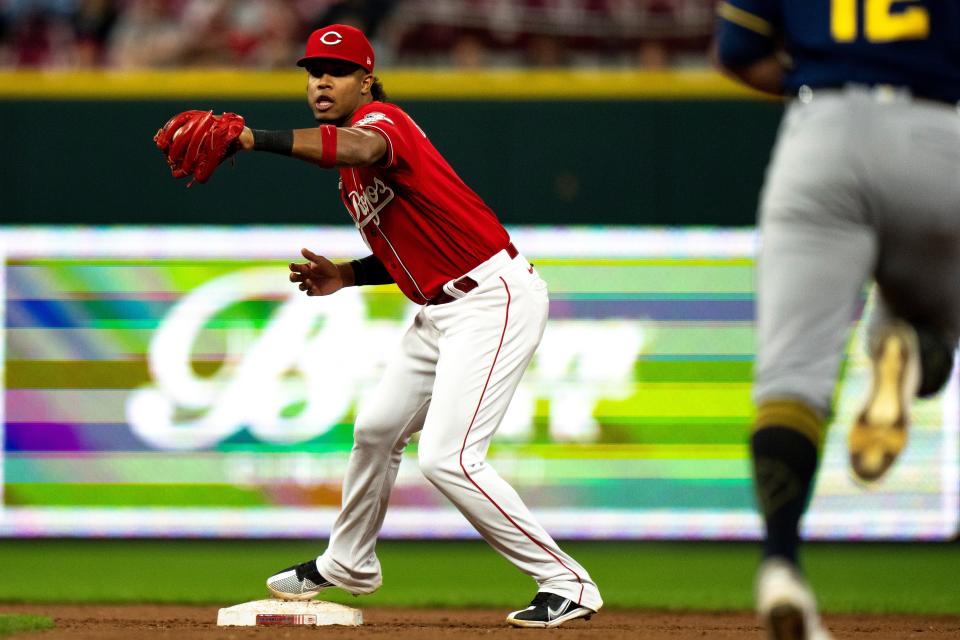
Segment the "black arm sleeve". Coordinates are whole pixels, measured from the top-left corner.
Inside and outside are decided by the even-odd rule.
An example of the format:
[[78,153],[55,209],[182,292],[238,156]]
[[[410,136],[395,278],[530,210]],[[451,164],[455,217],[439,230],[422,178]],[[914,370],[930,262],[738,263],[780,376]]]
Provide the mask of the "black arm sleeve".
[[395,281],[378,258],[373,254],[362,259],[350,261],[350,264],[354,272],[355,286],[386,284],[394,283]]
[[266,151],[288,156],[292,155],[293,149],[293,130],[263,130],[251,129],[254,140],[253,150]]

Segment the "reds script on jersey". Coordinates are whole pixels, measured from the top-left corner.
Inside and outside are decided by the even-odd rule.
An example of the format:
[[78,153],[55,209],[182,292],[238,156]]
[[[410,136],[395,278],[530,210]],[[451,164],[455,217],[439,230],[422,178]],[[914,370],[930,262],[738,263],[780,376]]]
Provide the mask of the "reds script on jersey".
[[444,283],[458,278],[506,247],[509,241],[507,233],[488,206],[457,175],[410,117],[394,104],[372,102],[358,109],[351,118],[352,127],[375,130],[386,139],[388,150],[381,166],[355,167],[340,167],[341,197],[371,251],[383,264],[405,295],[413,301],[422,305],[439,294]]

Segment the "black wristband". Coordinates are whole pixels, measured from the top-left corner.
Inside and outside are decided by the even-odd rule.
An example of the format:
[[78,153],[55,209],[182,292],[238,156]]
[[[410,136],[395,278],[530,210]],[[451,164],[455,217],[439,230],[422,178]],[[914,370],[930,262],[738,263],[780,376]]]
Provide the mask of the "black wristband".
[[293,130],[263,130],[251,129],[253,136],[253,149],[259,151],[265,151],[290,156],[293,150]]
[[373,254],[362,259],[350,261],[350,264],[353,269],[354,274],[355,286],[386,284],[394,283],[395,281],[378,258]]

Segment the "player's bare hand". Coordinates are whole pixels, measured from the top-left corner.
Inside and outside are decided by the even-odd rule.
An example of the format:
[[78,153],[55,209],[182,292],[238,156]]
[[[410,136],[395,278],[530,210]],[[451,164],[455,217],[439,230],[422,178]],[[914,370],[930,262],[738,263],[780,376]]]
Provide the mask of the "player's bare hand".
[[325,257],[318,255],[303,247],[301,253],[307,261],[306,263],[290,263],[289,267],[290,271],[289,278],[291,282],[299,283],[299,289],[303,291],[309,296],[320,296],[329,295],[346,286],[340,268]]
[[239,150],[248,151],[254,149],[254,139],[252,131],[249,127],[244,127],[237,140]]

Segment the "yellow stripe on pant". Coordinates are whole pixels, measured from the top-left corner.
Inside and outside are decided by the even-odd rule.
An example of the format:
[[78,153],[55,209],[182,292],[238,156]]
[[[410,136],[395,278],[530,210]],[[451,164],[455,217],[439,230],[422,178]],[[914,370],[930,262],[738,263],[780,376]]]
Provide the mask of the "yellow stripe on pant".
[[758,405],[753,431],[756,432],[762,429],[774,427],[788,428],[799,433],[808,439],[819,449],[823,443],[826,424],[826,420],[815,410],[801,401],[790,399],[764,401]]

